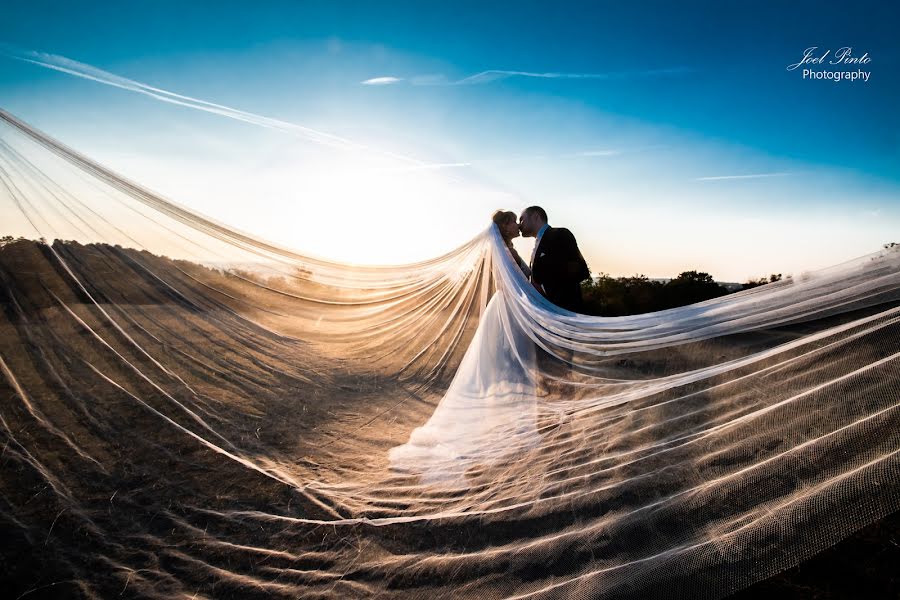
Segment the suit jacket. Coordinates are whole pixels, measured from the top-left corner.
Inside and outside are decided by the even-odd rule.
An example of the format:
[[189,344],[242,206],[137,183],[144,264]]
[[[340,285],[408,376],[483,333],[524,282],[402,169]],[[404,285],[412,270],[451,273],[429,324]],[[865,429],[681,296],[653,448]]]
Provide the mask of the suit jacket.
[[548,227],[542,235],[531,265],[533,283],[537,284],[549,301],[556,305],[574,312],[580,312],[582,308],[581,281],[590,277],[590,272],[573,235],[568,229]]

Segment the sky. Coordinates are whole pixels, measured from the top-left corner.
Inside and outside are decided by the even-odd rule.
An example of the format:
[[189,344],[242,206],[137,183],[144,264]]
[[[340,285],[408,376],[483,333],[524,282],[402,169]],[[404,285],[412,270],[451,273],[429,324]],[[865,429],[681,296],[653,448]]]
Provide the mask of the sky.
[[[184,205],[267,239],[319,256],[360,263],[402,263],[428,258],[457,247],[483,231],[494,209],[543,205],[553,224],[573,231],[593,273],[668,277],[696,268],[725,281],[817,269],[870,253],[900,238],[900,48],[895,32],[900,9],[887,2],[684,2],[453,2],[214,2],[68,3],[6,0],[0,35],[0,107],[93,158]],[[869,80],[808,79],[802,70],[865,72]],[[828,51],[825,64],[794,65],[814,46],[813,59]],[[853,64],[828,64],[848,46]],[[515,241],[521,252],[530,254],[530,240]]]

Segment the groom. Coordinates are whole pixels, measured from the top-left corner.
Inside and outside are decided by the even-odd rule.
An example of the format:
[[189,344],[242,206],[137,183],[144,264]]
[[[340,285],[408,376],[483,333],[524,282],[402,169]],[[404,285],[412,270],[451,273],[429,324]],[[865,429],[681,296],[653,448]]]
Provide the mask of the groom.
[[574,235],[567,229],[549,227],[546,211],[538,206],[530,206],[521,213],[519,221],[519,230],[523,236],[536,238],[530,266],[532,270],[531,280],[534,287],[552,303],[562,308],[575,312],[582,312],[581,281],[590,277],[590,271],[578,248]]

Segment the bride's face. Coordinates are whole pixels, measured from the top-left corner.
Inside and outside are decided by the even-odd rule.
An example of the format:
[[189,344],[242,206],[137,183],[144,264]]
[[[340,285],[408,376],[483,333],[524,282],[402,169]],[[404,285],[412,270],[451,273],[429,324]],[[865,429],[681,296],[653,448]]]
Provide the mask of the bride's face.
[[519,229],[515,219],[508,219],[503,225],[501,230],[505,239],[510,240],[515,238],[520,235]]

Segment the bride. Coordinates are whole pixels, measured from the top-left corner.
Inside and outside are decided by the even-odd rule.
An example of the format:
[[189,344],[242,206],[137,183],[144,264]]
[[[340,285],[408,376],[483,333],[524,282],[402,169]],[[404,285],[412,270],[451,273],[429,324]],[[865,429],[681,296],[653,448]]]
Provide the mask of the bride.
[[472,340],[444,396],[427,422],[413,431],[408,442],[389,451],[390,466],[395,471],[421,475],[423,482],[463,483],[467,469],[534,446],[540,439],[537,429],[537,410],[535,388],[535,345],[525,331],[520,303],[540,298],[527,282],[528,267],[512,246],[512,240],[519,235],[515,214],[509,211],[497,211],[492,218],[493,224],[483,233],[497,290],[486,306]]
[[511,211],[498,210],[493,215],[492,220],[499,232],[514,261],[524,273],[527,279],[531,277],[531,269],[519,255],[512,244],[512,240],[519,236],[520,232],[515,213]]

